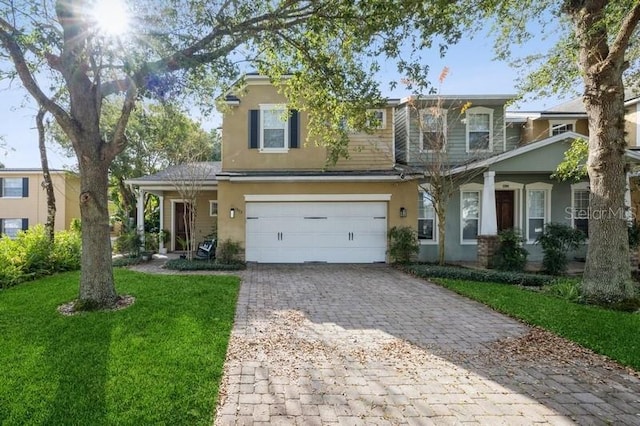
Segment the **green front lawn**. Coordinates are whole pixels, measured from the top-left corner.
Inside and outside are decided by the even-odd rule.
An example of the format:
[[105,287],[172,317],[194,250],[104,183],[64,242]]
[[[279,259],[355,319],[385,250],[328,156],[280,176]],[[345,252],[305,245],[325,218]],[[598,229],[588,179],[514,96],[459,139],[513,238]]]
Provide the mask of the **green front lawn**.
[[524,289],[509,284],[485,283],[460,280],[438,279],[434,281],[458,293],[483,303],[501,312],[522,320],[527,323],[539,326],[557,334],[640,371],[640,313],[629,313],[609,310],[598,307],[578,304],[546,294]]
[[125,270],[115,270],[118,293],[134,295],[136,302],[130,307],[121,311],[87,313],[65,318],[55,308],[77,296],[78,273],[65,273],[0,291],[0,425],[33,424],[172,424],[211,424],[228,341],[233,322],[239,282],[237,277],[211,276],[149,275]]

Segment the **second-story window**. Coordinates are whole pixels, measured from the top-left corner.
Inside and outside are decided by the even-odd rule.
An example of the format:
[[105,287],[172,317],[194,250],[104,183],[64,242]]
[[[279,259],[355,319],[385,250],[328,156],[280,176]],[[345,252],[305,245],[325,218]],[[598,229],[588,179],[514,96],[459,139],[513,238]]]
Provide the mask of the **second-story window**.
[[575,131],[575,122],[571,122],[561,121],[550,120],[549,125],[549,130],[550,136],[552,136],[568,132],[572,132]]
[[271,150],[269,149],[282,150],[287,148],[287,122],[286,111],[283,106],[265,105],[261,107],[261,127],[262,131],[260,135],[260,148],[264,150]]
[[444,151],[446,148],[447,122],[447,110],[439,108],[427,108],[420,111],[420,151]]
[[493,110],[485,107],[475,107],[467,110],[466,115],[467,141],[467,152],[482,151],[491,151],[493,148],[492,140],[493,132]]
[[386,129],[386,111],[383,109],[374,109],[372,110],[368,110],[367,113],[372,115],[374,119],[371,123],[367,123],[374,129]]
[[28,178],[2,178],[0,181],[0,197],[15,198],[19,198],[28,197]]

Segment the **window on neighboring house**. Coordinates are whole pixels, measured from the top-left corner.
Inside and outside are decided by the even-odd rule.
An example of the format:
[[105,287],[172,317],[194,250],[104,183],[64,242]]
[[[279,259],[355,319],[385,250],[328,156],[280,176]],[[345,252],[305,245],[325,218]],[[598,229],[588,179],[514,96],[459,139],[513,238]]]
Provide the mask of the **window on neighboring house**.
[[211,200],[209,201],[210,211],[210,216],[217,216],[218,214],[218,202],[216,201]]
[[467,152],[480,151],[491,151],[493,148],[492,141],[493,129],[493,110],[485,107],[475,107],[467,110],[466,115],[467,145]]
[[287,152],[289,148],[299,148],[299,115],[297,110],[287,110],[285,106],[276,104],[262,104],[259,110],[249,110],[249,149],[259,149],[260,152],[283,153]]
[[432,198],[428,193],[421,188],[418,194],[418,238],[426,242],[437,242],[437,219]]
[[589,204],[590,192],[588,188],[588,185],[585,181],[585,183],[572,184],[572,223],[573,227],[580,230],[588,237],[589,223]]
[[420,151],[444,151],[446,148],[447,122],[447,110],[439,108],[428,108],[420,111]]
[[550,120],[549,125],[550,132],[550,136],[561,134],[567,132],[573,132],[575,128],[575,122],[571,122],[559,121]]
[[385,129],[386,127],[386,110],[384,109],[372,109],[374,110],[369,110],[367,111],[368,113],[373,115],[374,119],[375,119],[373,123],[369,123],[372,127],[374,129]]
[[7,235],[10,238],[16,238],[19,231],[22,230],[26,230],[28,227],[28,219],[13,219],[0,219],[0,233]]
[[537,238],[541,235],[544,230],[544,225],[550,221],[550,195],[552,185],[543,183],[525,185],[527,196],[527,235],[527,241],[531,243],[535,242]]
[[477,190],[463,190],[461,193],[461,239],[463,243],[476,242],[479,230],[480,218],[480,209],[481,191]]
[[22,198],[28,196],[28,178],[4,178],[0,180],[0,196],[10,198]]

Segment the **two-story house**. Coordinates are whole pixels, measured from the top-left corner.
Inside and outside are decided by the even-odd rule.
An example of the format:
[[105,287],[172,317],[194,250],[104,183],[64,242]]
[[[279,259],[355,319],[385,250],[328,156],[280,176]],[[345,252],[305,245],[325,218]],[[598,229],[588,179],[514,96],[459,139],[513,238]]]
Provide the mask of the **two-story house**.
[[[43,173],[41,169],[4,168],[0,170],[0,233],[14,238],[19,230],[25,230],[36,224],[44,224],[47,219],[47,201],[46,192],[43,186]],[[53,184],[56,204],[55,230],[61,230],[68,229],[72,220],[80,217],[79,198],[80,188],[78,175],[62,170],[51,170],[50,173]]]

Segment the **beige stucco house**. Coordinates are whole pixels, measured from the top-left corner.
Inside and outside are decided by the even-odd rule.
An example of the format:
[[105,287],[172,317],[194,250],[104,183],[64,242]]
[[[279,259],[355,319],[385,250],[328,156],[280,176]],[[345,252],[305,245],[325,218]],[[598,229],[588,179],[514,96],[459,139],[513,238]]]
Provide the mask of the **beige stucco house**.
[[[41,169],[4,168],[0,170],[0,232],[14,238],[19,230],[24,230],[36,224],[44,224],[47,219],[47,203],[46,192],[43,186],[43,173]],[[50,170],[56,201],[55,230],[68,229],[73,218],[80,218],[79,197],[80,182],[77,175],[63,170]]]

